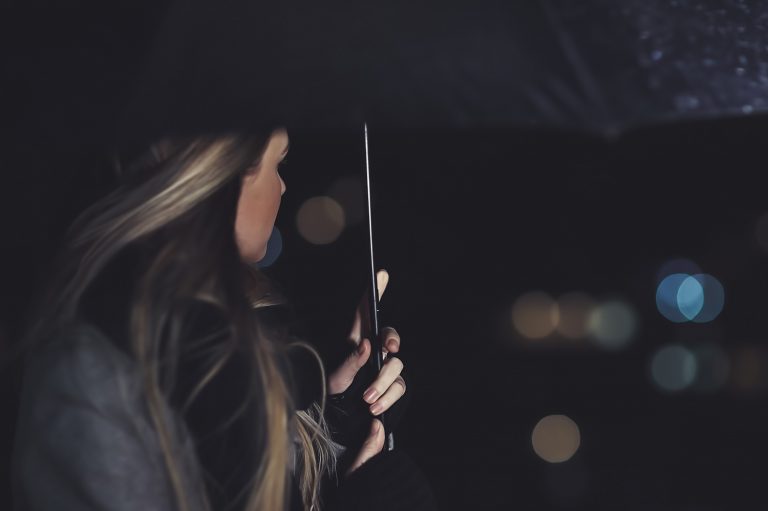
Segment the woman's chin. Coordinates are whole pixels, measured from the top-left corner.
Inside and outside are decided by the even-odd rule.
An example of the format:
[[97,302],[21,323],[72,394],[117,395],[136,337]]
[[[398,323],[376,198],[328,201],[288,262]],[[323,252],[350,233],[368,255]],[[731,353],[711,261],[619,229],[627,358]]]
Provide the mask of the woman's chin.
[[243,261],[249,264],[256,264],[263,260],[266,256],[267,252],[267,248],[266,244],[260,248],[255,250],[241,251],[240,256]]

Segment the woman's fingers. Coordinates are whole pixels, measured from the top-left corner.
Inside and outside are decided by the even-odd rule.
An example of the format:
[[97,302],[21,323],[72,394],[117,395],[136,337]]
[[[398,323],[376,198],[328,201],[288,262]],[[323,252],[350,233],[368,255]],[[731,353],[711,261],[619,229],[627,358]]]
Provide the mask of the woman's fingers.
[[378,292],[378,297],[380,301],[388,284],[389,280],[389,274],[386,270],[382,269],[382,270],[377,271],[376,275]]
[[383,425],[380,420],[374,418],[370,429],[368,438],[364,442],[358,455],[345,474],[348,475],[358,468],[375,455],[382,451],[384,444],[384,430]]
[[395,353],[399,352],[400,346],[401,341],[399,333],[392,327],[384,327],[381,332],[381,337],[384,341],[383,342],[383,350],[385,353]]
[[[361,329],[362,323],[362,316],[367,313],[369,300],[368,299],[368,291],[363,296],[356,309],[351,330],[349,335],[348,340],[356,344],[360,342],[363,333]],[[381,299],[389,281],[389,275],[387,271],[382,269],[376,273],[378,296]]]
[[374,403],[368,408],[373,415],[378,415],[386,411],[394,404],[405,394],[406,388],[403,378],[401,376],[397,376],[395,380],[383,395]]
[[373,404],[388,391],[393,384],[400,375],[403,369],[403,363],[397,356],[386,359],[378,376],[374,383],[363,393],[363,398],[368,404]]
[[332,395],[341,393],[347,390],[353,382],[358,372],[365,364],[369,358],[370,350],[370,343],[367,339],[363,339],[358,346],[358,349],[352,352],[333,373],[328,376],[327,383],[328,393]]

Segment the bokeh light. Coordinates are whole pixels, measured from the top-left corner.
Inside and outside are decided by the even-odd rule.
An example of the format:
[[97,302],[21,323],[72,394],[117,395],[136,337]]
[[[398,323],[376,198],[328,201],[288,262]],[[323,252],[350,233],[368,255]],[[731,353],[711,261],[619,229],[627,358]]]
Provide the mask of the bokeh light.
[[654,384],[658,386],[661,390],[669,392],[677,392],[685,389],[693,383],[697,374],[697,359],[691,351],[682,345],[672,344],[661,348],[653,356],[651,362],[651,377]]
[[656,302],[659,312],[672,322],[679,323],[691,321],[701,323],[712,321],[721,313],[724,305],[725,295],[723,285],[714,277],[707,274],[698,274],[692,275],[681,273],[675,273],[665,277],[658,286],[656,293]]
[[579,339],[587,337],[589,330],[589,320],[595,305],[594,301],[585,293],[573,292],[561,296],[558,301],[559,313],[560,316],[557,328],[558,333],[570,339]]
[[678,304],[678,293],[681,286],[691,275],[680,273],[675,273],[665,277],[657,287],[656,300],[657,308],[662,315],[669,320],[676,323],[682,323],[690,320],[680,311]]
[[535,453],[544,460],[550,463],[559,463],[567,461],[577,452],[581,441],[579,428],[573,420],[564,415],[548,415],[541,419],[535,426],[532,433],[532,443]]
[[514,304],[512,310],[512,320],[515,328],[520,335],[530,339],[541,339],[553,334],[559,323],[559,306],[548,294],[541,292],[532,292],[519,297]]
[[722,284],[713,276],[705,274],[698,274],[693,276],[699,283],[703,290],[703,305],[700,311],[692,320],[697,323],[705,323],[713,320],[722,312],[725,301],[725,293]]
[[298,229],[303,238],[313,244],[322,245],[334,242],[339,236],[345,227],[346,223],[344,210],[333,198],[325,196],[318,196],[306,200],[299,209],[296,220]]
[[677,294],[677,304],[681,313],[687,320],[691,320],[697,316],[702,309],[704,304],[704,289],[700,282],[692,276],[688,276],[680,285]]
[[713,391],[722,387],[728,380],[730,369],[730,359],[721,346],[713,342],[703,342],[692,348],[692,352],[696,360],[696,375],[692,387],[697,390],[704,391]]
[[267,250],[265,256],[256,264],[260,268],[265,268],[270,266],[276,262],[282,252],[283,244],[282,236],[278,228],[274,227],[267,244]]
[[358,223],[364,219],[366,215],[364,198],[365,190],[362,180],[358,177],[350,176],[337,180],[329,189],[327,195],[337,201],[344,211],[347,224],[352,225]]
[[620,300],[613,300],[602,303],[595,307],[590,315],[588,325],[590,336],[595,343],[604,348],[613,350],[626,347],[632,340],[637,332],[638,322],[637,314],[632,306]]
[[768,354],[765,348],[755,345],[750,345],[739,348],[732,354],[731,376],[730,381],[733,387],[741,391],[749,391],[766,390],[768,387]]

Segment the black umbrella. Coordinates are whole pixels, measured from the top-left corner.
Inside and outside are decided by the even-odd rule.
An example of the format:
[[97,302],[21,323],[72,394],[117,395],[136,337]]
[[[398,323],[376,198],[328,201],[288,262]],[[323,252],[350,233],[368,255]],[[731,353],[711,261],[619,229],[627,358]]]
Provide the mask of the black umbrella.
[[181,2],[172,9],[156,44],[153,59],[132,117],[144,127],[170,118],[178,126],[247,126],[260,120],[279,118],[293,126],[359,128],[365,120],[373,127],[409,128],[507,126],[539,126],[571,129],[611,135],[645,123],[759,113],[768,109],[768,2],[764,0],[590,0],[586,1],[548,0],[513,2],[497,0],[427,4],[408,2],[230,2]]
[[59,140],[110,139],[118,112],[124,113],[123,132],[145,137],[169,130],[250,127],[278,119],[293,127],[360,129],[365,120],[373,128],[457,128],[526,126],[555,127],[613,136],[636,126],[669,121],[762,113],[768,104],[768,0],[522,0],[478,0],[442,3],[311,1],[262,2],[190,0],[164,7],[162,2],[147,3],[143,8],[68,7],[54,11],[37,9],[6,11],[4,33],[8,43],[6,97],[24,120],[44,115],[45,123]]

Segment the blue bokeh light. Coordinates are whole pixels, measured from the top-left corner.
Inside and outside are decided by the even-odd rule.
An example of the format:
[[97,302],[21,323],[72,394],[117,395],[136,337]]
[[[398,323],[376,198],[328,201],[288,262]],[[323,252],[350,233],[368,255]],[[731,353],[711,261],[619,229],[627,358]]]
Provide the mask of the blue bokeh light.
[[701,274],[692,275],[681,273],[675,273],[664,278],[657,288],[656,297],[657,308],[664,317],[675,323],[681,323],[691,321],[698,323],[704,323],[714,320],[722,311],[725,299],[723,285],[714,277],[707,274]]
[[725,294],[723,286],[717,278],[707,274],[699,274],[692,277],[699,282],[703,290],[704,299],[702,309],[692,320],[697,323],[705,323],[713,320],[722,312],[725,301]]
[[682,313],[678,304],[678,295],[682,284],[691,276],[687,274],[677,273],[668,276],[662,280],[657,289],[656,298],[657,307],[660,313],[666,318],[675,323],[682,323],[690,320]]
[[263,259],[256,264],[260,268],[265,268],[270,266],[276,262],[282,252],[283,246],[282,236],[278,228],[275,226],[271,234],[267,244],[267,250]]
[[697,362],[696,358],[690,350],[683,346],[674,344],[660,348],[654,355],[651,361],[651,380],[661,389],[668,392],[677,392],[685,389],[693,383],[696,377],[697,371]]
[[704,289],[701,283],[694,276],[689,276],[681,283],[677,293],[677,304],[680,311],[687,320],[693,320],[701,311],[704,305],[705,300]]

